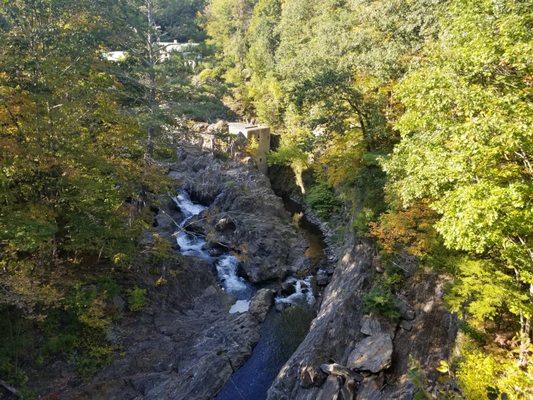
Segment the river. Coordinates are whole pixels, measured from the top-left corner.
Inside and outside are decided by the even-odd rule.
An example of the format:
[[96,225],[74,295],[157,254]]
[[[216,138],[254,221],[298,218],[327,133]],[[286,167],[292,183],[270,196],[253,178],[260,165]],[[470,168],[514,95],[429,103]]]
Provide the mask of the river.
[[[288,278],[285,283],[293,286],[293,293],[284,296],[278,295],[275,300],[279,305],[270,311],[261,328],[261,336],[250,357],[232,376],[216,397],[217,400],[266,400],[268,389],[285,363],[290,357],[307,334],[311,322],[315,315],[314,306],[315,298],[310,276],[306,278]],[[229,313],[247,312],[251,297],[259,287],[251,284],[238,275],[238,260],[233,254],[227,253],[214,257],[207,252],[205,239],[186,230],[188,222],[195,216],[204,211],[206,207],[192,201],[186,192],[180,191],[173,200],[185,216],[176,235],[177,242],[183,255],[199,257],[209,261],[215,265],[221,286],[229,293],[235,296],[236,300]],[[325,261],[325,245],[322,235],[317,227],[309,223],[296,203],[285,200],[285,206],[291,214],[295,225],[310,244],[305,255],[311,260],[312,270]]]

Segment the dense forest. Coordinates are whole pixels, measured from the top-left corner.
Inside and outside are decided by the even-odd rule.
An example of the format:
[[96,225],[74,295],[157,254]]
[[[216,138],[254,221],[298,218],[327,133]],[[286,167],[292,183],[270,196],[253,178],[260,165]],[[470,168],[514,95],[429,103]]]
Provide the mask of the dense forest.
[[[395,319],[394,293],[403,283],[401,264],[411,263],[421,270],[431,270],[447,279],[446,300],[450,311],[458,315],[461,325],[453,357],[440,363],[443,380],[456,382],[465,399],[524,399],[533,397],[533,237],[532,97],[533,17],[529,0],[67,0],[3,0],[0,7],[0,380],[32,398],[24,388],[32,374],[60,358],[75,364],[81,376],[88,377],[113,359],[113,347],[106,342],[106,328],[120,316],[109,304],[118,292],[127,297],[129,311],[135,313],[145,305],[145,291],[128,277],[151,260],[169,257],[170,247],[165,241],[142,244],[143,232],[150,229],[151,210],[145,206],[152,194],[168,191],[168,183],[159,163],[173,157],[173,131],[192,122],[237,118],[267,124],[281,136],[281,146],[269,156],[270,165],[291,166],[299,181],[311,173],[314,183],[303,188],[306,201],[324,221],[336,221],[339,237],[350,232],[377,244],[386,272],[364,299],[370,310]],[[177,54],[162,62],[158,41],[199,42],[195,55]],[[101,55],[119,49],[129,54],[121,63],[109,62]]]
[[389,314],[391,293],[397,283],[396,261],[407,255],[416,256],[421,268],[435,269],[451,278],[447,296],[450,310],[459,314],[463,324],[458,344],[461,356],[442,367],[458,378],[466,398],[526,398],[531,395],[533,368],[531,357],[531,320],[533,309],[533,263],[531,246],[532,196],[532,115],[531,90],[532,22],[529,1],[505,1],[433,0],[399,1],[213,0],[206,9],[208,39],[218,50],[218,57],[212,72],[228,83],[235,111],[273,126],[283,134],[282,147],[272,155],[271,163],[291,164],[295,171],[314,170],[317,181],[306,196],[327,218],[342,206],[351,216],[349,229],[375,237],[389,265],[388,276],[368,301]]

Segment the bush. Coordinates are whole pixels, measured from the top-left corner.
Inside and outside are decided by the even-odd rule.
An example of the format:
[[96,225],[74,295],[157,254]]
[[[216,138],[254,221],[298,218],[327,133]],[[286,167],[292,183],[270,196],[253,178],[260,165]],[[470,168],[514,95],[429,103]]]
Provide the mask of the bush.
[[356,233],[363,236],[367,235],[369,231],[369,224],[373,221],[375,214],[373,210],[369,208],[364,207],[355,217],[352,225]]
[[90,377],[104,367],[111,363],[113,359],[113,348],[110,346],[92,344],[94,345],[76,359],[76,363],[77,369],[81,376],[86,378]]
[[141,311],[146,305],[146,289],[143,289],[136,287],[128,291],[128,299],[129,309],[134,312]]
[[321,218],[327,220],[334,214],[340,211],[341,203],[337,198],[332,188],[322,183],[320,183],[312,187],[311,187],[306,197],[306,201],[317,214]]
[[396,319],[400,317],[400,314],[395,302],[395,298],[390,289],[386,285],[378,284],[369,292],[364,295],[363,302],[365,312],[373,312],[391,319]]

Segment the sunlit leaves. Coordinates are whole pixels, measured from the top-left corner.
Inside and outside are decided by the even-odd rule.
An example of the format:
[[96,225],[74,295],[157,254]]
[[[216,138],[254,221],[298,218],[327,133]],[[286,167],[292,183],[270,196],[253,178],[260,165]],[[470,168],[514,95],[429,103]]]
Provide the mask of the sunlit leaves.
[[[533,283],[531,222],[533,218],[533,187],[531,163],[533,108],[530,98],[531,90],[531,45],[530,14],[524,1],[478,1],[456,0],[451,2],[442,21],[439,40],[426,48],[426,61],[409,73],[396,90],[396,95],[405,107],[405,112],[396,125],[403,138],[384,165],[390,179],[389,188],[406,207],[424,200],[439,214],[435,227],[449,249],[464,251],[466,256],[452,269],[456,278],[447,297],[452,310],[488,331],[492,324],[509,321],[502,331],[516,331],[521,348],[517,353],[523,367],[528,365],[530,334],[527,321],[533,316],[531,289]],[[468,398],[488,398],[489,390],[518,399],[525,383],[517,381],[515,388],[502,383],[517,370],[507,355],[505,368],[494,369],[494,359],[490,356],[479,362],[486,363],[488,382],[478,385],[467,370],[460,369],[460,378]],[[468,358],[462,365],[470,364]]]
[[[0,33],[0,121],[0,245],[2,252],[8,253],[2,279],[17,281],[10,273],[24,270],[33,287],[60,284],[49,277],[72,260],[98,255],[102,260],[119,252],[131,253],[135,247],[136,225],[132,223],[132,213],[125,201],[136,197],[142,178],[142,142],[137,122],[121,110],[118,79],[106,69],[99,56],[105,37],[105,31],[112,23],[105,8],[96,8],[94,3],[86,1],[37,1],[16,0],[1,10],[10,28]],[[34,289],[23,291],[30,296]]]

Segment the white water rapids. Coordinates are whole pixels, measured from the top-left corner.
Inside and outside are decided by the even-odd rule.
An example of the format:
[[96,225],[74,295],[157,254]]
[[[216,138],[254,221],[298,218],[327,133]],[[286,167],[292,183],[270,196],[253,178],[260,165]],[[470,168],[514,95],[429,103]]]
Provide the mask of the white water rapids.
[[193,203],[189,196],[185,191],[181,191],[173,200],[185,216],[184,220],[180,224],[180,229],[176,234],[176,241],[180,248],[180,252],[184,255],[198,257],[214,263],[218,274],[219,279],[225,291],[235,296],[238,300],[238,305],[229,312],[246,312],[248,307],[244,307],[244,302],[248,303],[253,293],[253,287],[237,274],[238,266],[238,259],[233,255],[229,254],[225,254],[219,257],[215,257],[211,256],[206,248],[206,240],[202,237],[186,230],[187,225],[193,217],[202,213],[207,207]]

